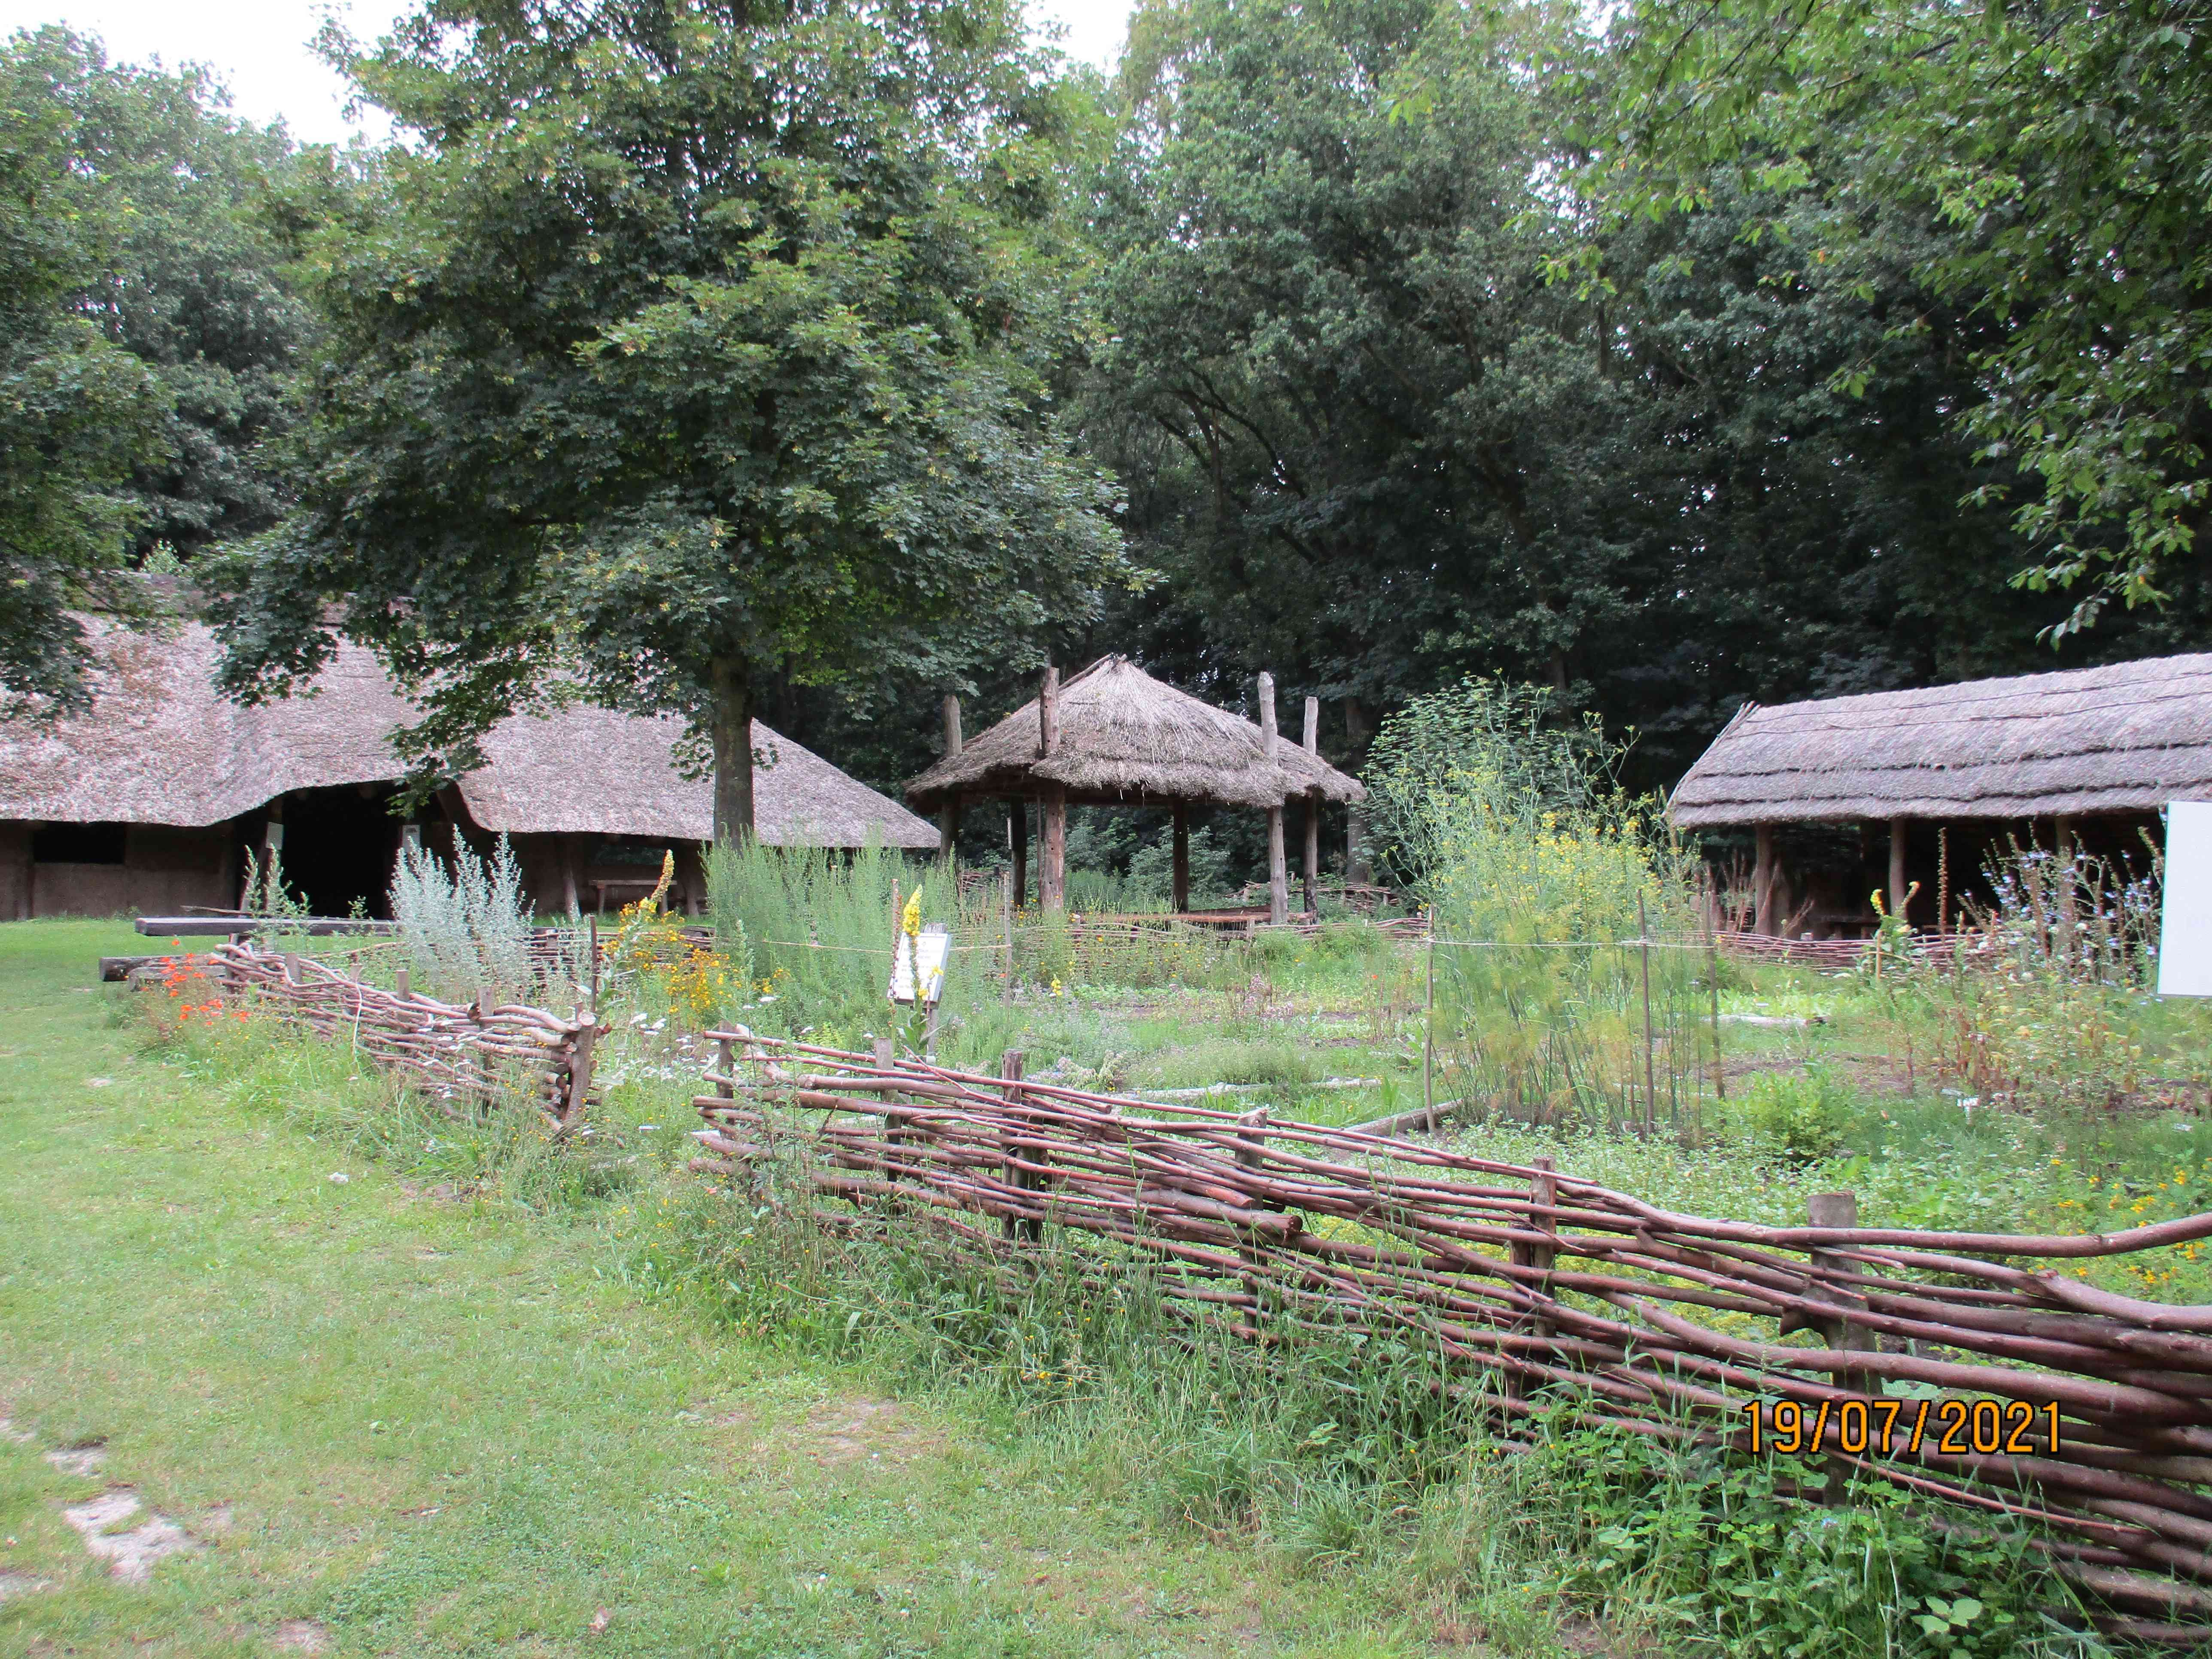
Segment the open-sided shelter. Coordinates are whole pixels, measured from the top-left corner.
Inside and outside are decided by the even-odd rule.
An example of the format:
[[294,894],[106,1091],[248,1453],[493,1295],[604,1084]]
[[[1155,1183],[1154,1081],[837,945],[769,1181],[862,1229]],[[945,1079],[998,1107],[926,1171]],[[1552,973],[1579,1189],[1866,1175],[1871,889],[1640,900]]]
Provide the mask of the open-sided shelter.
[[[1752,828],[1757,836],[1753,889],[1757,931],[1771,933],[1796,911],[1807,932],[1827,933],[1866,927],[1875,919],[1867,895],[1881,884],[1893,908],[1916,880],[1922,887],[1908,919],[1948,926],[1943,897],[1970,884],[1986,851],[2014,839],[2063,853],[2079,846],[2146,859],[2140,832],[2154,831],[2161,808],[2177,799],[2212,799],[2212,654],[2191,654],[2069,671],[1762,707],[1747,703],[1682,780],[1669,802],[1673,821],[1685,829]],[[1797,870],[1789,868],[1776,832],[1793,829],[1801,845]],[[1887,872],[1872,858],[1877,831],[1887,831]],[[1860,845],[1854,860],[1848,833],[1856,830]]]
[[[91,709],[48,726],[0,722],[0,918],[65,914],[161,913],[238,904],[247,852],[277,846],[288,880],[319,912],[343,914],[353,900],[381,904],[404,835],[450,848],[458,838],[483,850],[501,833],[509,836],[531,898],[542,909],[601,907],[649,890],[667,851],[677,854],[681,892],[694,903],[704,890],[699,854],[712,836],[711,782],[683,775],[675,757],[683,722],[577,705],[507,720],[486,741],[488,764],[440,792],[434,806],[404,821],[388,809],[404,774],[390,737],[417,714],[367,650],[344,644],[307,693],[246,708],[222,697],[213,679],[220,647],[203,624],[182,621],[160,631],[138,631],[88,618],[100,663]],[[771,845],[934,848],[935,828],[786,737],[755,721],[757,834]]]
[[[1038,897],[1049,908],[1064,904],[1066,808],[1070,805],[1164,805],[1173,809],[1173,903],[1178,913],[1188,908],[1188,809],[1194,805],[1255,808],[1270,813],[1271,916],[1279,922],[1288,911],[1282,809],[1293,798],[1308,802],[1307,875],[1318,875],[1317,804],[1364,800],[1361,784],[1322,760],[1316,750],[1316,703],[1309,698],[1305,745],[1286,743],[1276,731],[1272,677],[1260,676],[1261,723],[1218,708],[1155,679],[1124,656],[1109,655],[1060,684],[1056,670],[1047,669],[1040,695],[967,744],[958,740],[957,720],[949,720],[946,756],[908,784],[908,799],[924,811],[957,809],[963,799],[1002,798],[1018,808],[1032,799],[1042,804],[1042,854]],[[1025,830],[1014,836],[1016,898],[1024,887]],[[1017,810],[1016,823],[1026,826],[1026,810]]]

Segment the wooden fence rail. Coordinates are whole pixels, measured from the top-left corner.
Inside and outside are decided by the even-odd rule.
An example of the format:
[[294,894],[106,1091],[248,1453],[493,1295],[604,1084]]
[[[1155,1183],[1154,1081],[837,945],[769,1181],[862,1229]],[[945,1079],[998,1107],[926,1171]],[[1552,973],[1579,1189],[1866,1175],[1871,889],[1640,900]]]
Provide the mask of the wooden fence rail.
[[327,1037],[347,1041],[383,1069],[404,1074],[431,1097],[453,1108],[483,1109],[517,1092],[535,1103],[558,1133],[566,1135],[581,1126],[589,1097],[593,1048],[601,1030],[586,1011],[572,1018],[519,1005],[449,1004],[401,988],[392,990],[345,975],[313,957],[269,949],[248,942],[222,945],[201,958],[226,1000],[245,1002]]
[[2054,1571],[2124,1612],[2105,1622],[2136,1635],[2212,1637],[2212,1308],[2146,1302],[2092,1286],[2059,1266],[2212,1239],[2212,1213],[2108,1235],[2034,1237],[1856,1227],[1846,1194],[1822,1198],[1806,1227],[1778,1227],[1675,1213],[1551,1169],[1501,1163],[1371,1133],[1122,1098],[1001,1077],[756,1037],[741,1028],[715,1034],[723,1058],[698,1100],[701,1173],[740,1178],[766,1160],[791,1161],[836,1215],[896,1228],[933,1224],[963,1247],[1007,1258],[1077,1243],[1055,1228],[1115,1243],[1100,1264],[1148,1265],[1173,1304],[1257,1344],[1348,1330],[1415,1335],[1504,1425],[1547,1411],[1665,1439],[1804,1450],[1831,1473],[1879,1478],[1980,1510],[2045,1523],[2027,1535]]

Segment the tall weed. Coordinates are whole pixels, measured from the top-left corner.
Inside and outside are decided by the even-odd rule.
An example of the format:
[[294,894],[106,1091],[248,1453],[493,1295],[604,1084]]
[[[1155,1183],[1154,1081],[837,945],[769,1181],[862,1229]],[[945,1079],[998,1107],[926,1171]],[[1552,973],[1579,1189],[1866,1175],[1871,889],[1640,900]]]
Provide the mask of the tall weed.
[[531,917],[523,898],[520,873],[507,837],[501,836],[489,860],[480,859],[464,843],[457,842],[450,867],[439,855],[416,842],[403,846],[390,891],[392,911],[419,990],[458,1002],[482,999],[490,1005],[527,1000],[538,981],[530,958]]

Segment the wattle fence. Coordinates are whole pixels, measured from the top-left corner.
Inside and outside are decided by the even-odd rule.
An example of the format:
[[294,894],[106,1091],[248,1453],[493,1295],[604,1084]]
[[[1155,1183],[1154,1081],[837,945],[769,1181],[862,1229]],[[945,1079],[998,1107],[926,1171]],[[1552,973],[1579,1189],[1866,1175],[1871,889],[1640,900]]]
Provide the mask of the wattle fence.
[[449,1004],[404,988],[388,989],[343,973],[315,957],[239,942],[222,945],[203,956],[162,959],[197,964],[226,1002],[250,1006],[355,1047],[381,1068],[403,1074],[429,1097],[454,1110],[480,1111],[518,1094],[534,1102],[557,1133],[568,1134],[581,1126],[590,1095],[592,1054],[599,1030],[589,1016],[574,1019],[520,1005]]
[[1832,1495],[1850,1477],[1874,1477],[1987,1513],[2038,1522],[2026,1535],[2054,1571],[2123,1612],[2099,1621],[2117,1634],[2194,1644],[2212,1635],[2212,1307],[2157,1304],[2093,1287],[2059,1266],[2212,1239],[2212,1213],[2108,1235],[2035,1237],[1860,1228],[1850,1194],[1816,1198],[1810,1225],[1783,1228],[1674,1213],[1549,1168],[1498,1163],[1372,1133],[1117,1097],[1023,1080],[1018,1054],[994,1077],[754,1036],[741,1028],[720,1033],[695,1171],[744,1181],[771,1165],[793,1169],[848,1225],[932,1228],[962,1249],[1010,1261],[1044,1249],[1084,1249],[1086,1269],[1151,1273],[1161,1294],[1190,1318],[1263,1346],[1352,1331],[1416,1337],[1514,1440],[1516,1422],[1559,1415],[1661,1438],[1806,1453],[1821,1462]]

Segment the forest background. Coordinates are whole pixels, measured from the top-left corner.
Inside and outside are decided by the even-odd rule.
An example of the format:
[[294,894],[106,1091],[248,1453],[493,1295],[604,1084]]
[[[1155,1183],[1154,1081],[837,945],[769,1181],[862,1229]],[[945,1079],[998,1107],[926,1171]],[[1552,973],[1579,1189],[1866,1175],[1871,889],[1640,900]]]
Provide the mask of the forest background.
[[[1017,10],[989,3],[760,10],[632,0],[571,8],[434,2],[391,40],[325,46],[399,122],[398,148],[331,151],[229,119],[215,75],[108,64],[98,43],[48,28],[0,48],[0,675],[25,708],[64,707],[81,689],[67,609],[143,603],[125,570],[190,574],[222,593],[240,686],[270,690],[312,663],[323,604],[358,592],[362,633],[405,672],[474,678],[418,746],[427,766],[465,757],[472,732],[569,664],[609,700],[692,714],[706,752],[730,660],[684,642],[726,625],[721,573],[744,563],[748,706],[869,781],[893,789],[937,752],[939,694],[962,692],[971,732],[1032,694],[1036,668],[1121,650],[1199,696],[1237,707],[1259,669],[1323,704],[1323,751],[1356,767],[1382,716],[1468,674],[1529,682],[1634,738],[1626,781],[1669,785],[1738,707],[2194,649],[2212,605],[2194,541],[2205,514],[2212,15],[2202,3],[2067,8],[1908,0],[1653,0],[1605,9],[1413,0],[1152,0],[1110,82],[1024,45]],[[717,181],[714,140],[735,131],[754,146]],[[978,806],[963,837],[986,852],[1000,825]],[[1127,862],[1141,817],[1091,856]],[[1232,865],[1255,828],[1224,815]]]

